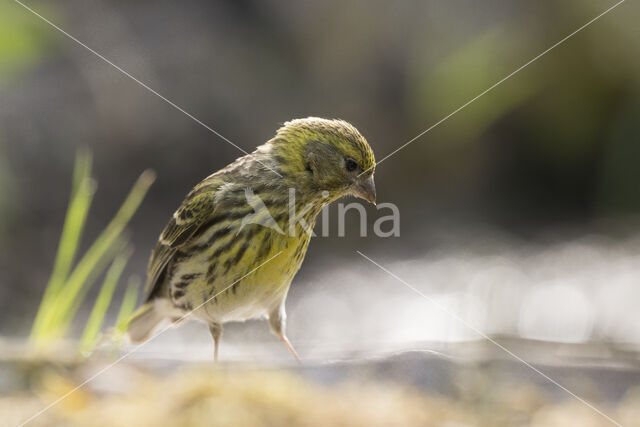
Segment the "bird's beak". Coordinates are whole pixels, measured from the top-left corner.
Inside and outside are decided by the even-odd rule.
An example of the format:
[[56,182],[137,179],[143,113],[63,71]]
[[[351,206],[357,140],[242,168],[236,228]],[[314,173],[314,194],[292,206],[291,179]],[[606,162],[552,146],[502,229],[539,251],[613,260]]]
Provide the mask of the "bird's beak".
[[374,180],[372,175],[367,178],[358,181],[354,184],[352,192],[353,195],[362,199],[366,200],[376,206],[376,192]]

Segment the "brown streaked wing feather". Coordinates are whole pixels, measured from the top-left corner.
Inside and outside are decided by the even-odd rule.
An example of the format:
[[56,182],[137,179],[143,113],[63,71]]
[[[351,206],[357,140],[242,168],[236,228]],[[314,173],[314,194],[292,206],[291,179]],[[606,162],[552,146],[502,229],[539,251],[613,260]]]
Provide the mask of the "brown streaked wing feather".
[[153,297],[156,292],[158,287],[162,282],[161,278],[166,268],[168,262],[176,251],[159,242],[158,241],[153,251],[149,263],[147,273],[147,279],[144,291],[144,302],[148,301]]
[[223,182],[213,175],[199,184],[190,192],[169,222],[163,231],[150,257],[147,274],[147,280],[144,291],[144,297],[145,301],[152,299],[162,282],[163,274],[168,264],[180,247],[185,246],[198,229],[210,219],[215,210],[213,202],[217,189]]

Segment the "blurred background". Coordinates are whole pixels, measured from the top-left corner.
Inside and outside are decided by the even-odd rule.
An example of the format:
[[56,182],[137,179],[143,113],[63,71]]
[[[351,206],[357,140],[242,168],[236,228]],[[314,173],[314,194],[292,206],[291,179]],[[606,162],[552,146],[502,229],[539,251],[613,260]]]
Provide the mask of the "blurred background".
[[[337,237],[337,208],[331,208],[331,235],[314,239],[288,299],[290,337],[304,358],[322,360],[354,354],[363,357],[417,349],[443,352],[448,357],[503,357],[492,345],[472,348],[449,345],[482,341],[480,335],[440,309],[444,306],[479,331],[522,347],[521,356],[550,364],[576,356],[607,365],[637,366],[640,343],[640,235],[638,231],[640,207],[640,53],[640,4],[629,0],[388,159],[375,171],[379,202],[394,202],[401,212],[400,237],[376,238],[371,231],[374,219],[387,213],[368,206],[368,237],[360,237],[357,214],[349,214],[346,237]],[[247,151],[268,140],[284,121],[309,115],[350,120],[365,136],[380,159],[614,4],[606,0],[528,1],[338,1],[285,3],[273,1],[67,1],[32,2],[28,5]],[[115,213],[139,174],[150,167],[158,177],[127,229],[135,251],[122,277],[144,276],[148,255],[165,223],[193,184],[243,154],[12,1],[0,3],[0,336],[27,337],[52,267],[70,193],[75,152],[80,146],[92,149],[97,190],[81,245],[86,248]],[[255,360],[289,357],[261,323],[231,326],[222,345],[222,357]],[[208,333],[203,325],[188,325],[156,340],[147,350],[146,356],[207,359],[211,351]],[[435,300],[441,308],[420,297],[357,254],[358,249]],[[121,298],[125,286],[118,287],[115,299]]]

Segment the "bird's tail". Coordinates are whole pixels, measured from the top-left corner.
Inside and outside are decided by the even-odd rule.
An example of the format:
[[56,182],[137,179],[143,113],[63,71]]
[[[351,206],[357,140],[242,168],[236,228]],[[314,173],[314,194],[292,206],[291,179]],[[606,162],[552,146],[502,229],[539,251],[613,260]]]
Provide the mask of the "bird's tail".
[[129,320],[127,332],[132,343],[139,343],[145,341],[149,336],[155,327],[163,320],[164,316],[159,313],[156,309],[153,300],[143,305],[137,309]]

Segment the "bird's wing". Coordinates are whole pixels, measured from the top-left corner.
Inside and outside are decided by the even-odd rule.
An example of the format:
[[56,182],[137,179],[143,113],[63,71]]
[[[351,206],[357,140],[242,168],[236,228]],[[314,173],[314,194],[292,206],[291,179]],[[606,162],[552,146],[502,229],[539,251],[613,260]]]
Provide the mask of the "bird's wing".
[[211,218],[215,211],[215,197],[218,190],[219,184],[216,180],[207,179],[197,186],[185,199],[164,229],[153,251],[148,265],[147,280],[144,291],[144,300],[147,301],[154,296],[162,283],[167,266],[178,250],[188,244],[196,232]]

